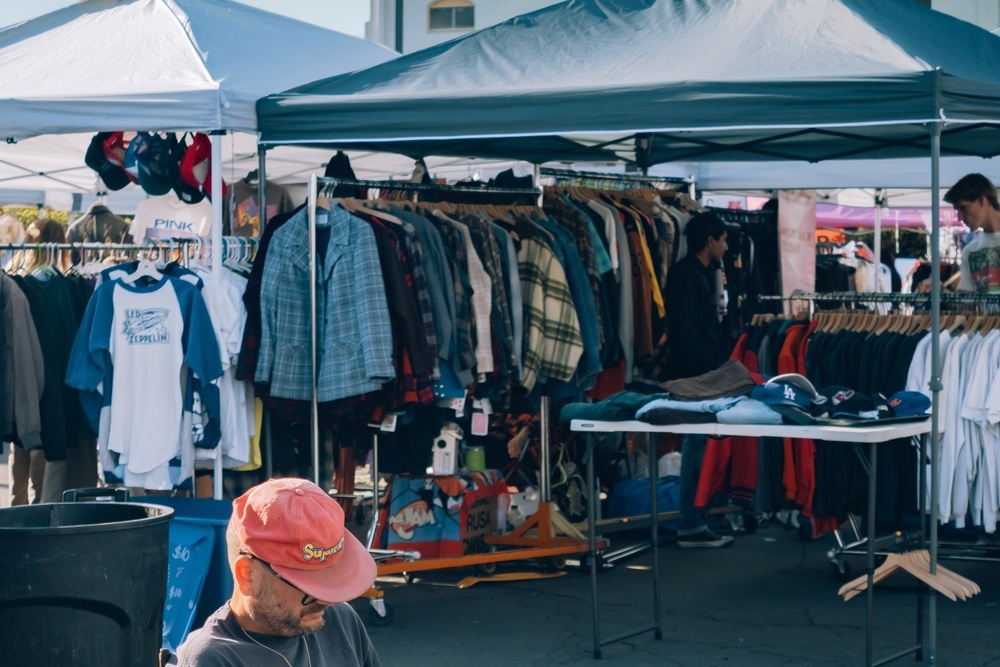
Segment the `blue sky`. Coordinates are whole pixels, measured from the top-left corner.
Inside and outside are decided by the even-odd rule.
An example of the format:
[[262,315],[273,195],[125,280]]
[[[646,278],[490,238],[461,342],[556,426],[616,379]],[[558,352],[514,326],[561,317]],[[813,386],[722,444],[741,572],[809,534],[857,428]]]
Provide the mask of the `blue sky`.
[[[364,25],[369,16],[370,4],[367,0],[239,0],[244,4],[359,37],[364,37]],[[0,0],[0,28],[16,23],[74,4],[76,0]]]

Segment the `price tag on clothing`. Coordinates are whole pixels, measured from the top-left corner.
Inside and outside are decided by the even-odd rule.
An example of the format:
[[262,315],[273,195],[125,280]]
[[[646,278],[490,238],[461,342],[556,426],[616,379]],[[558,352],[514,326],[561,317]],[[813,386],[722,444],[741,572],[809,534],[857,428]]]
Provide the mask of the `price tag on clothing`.
[[465,398],[455,398],[450,400],[449,407],[450,409],[454,410],[457,418],[460,418],[464,416]]
[[472,413],[471,424],[471,430],[473,435],[478,436],[485,436],[488,432],[489,417],[486,413],[478,412]]
[[473,408],[477,409],[486,415],[490,415],[492,412],[492,407],[489,398],[483,398],[481,399],[473,399]]
[[398,415],[394,413],[390,413],[385,417],[380,426],[380,431],[387,432],[395,432],[397,425],[397,421]]

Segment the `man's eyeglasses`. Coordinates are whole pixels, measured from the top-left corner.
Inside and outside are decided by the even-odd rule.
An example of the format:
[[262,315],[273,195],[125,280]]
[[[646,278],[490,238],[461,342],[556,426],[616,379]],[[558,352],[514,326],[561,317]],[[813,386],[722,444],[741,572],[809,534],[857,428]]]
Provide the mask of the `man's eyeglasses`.
[[318,601],[316,597],[310,595],[301,590],[298,586],[290,582],[274,569],[272,565],[249,552],[245,551],[241,553],[261,563],[268,571],[271,574],[280,581],[294,589],[303,595],[301,602],[301,606],[307,606]]

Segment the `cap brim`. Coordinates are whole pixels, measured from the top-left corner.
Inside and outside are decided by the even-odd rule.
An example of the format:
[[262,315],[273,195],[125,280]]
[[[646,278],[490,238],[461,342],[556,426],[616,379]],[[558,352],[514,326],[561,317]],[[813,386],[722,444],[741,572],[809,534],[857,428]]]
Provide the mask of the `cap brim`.
[[814,425],[818,422],[812,415],[798,407],[781,404],[768,405],[771,409],[780,414],[785,421],[798,425]]
[[330,603],[346,602],[357,598],[370,589],[374,583],[377,573],[377,565],[367,549],[350,532],[345,532],[344,547],[343,553],[333,566],[323,569],[300,570],[271,564],[273,568],[286,579],[304,592],[323,602]]

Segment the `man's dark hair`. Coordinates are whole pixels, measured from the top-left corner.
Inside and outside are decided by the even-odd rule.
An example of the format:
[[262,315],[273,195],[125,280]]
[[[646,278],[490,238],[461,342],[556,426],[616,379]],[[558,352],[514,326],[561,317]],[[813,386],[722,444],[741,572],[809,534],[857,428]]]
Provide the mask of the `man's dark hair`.
[[687,237],[689,255],[699,252],[706,247],[709,237],[718,239],[728,231],[722,219],[715,213],[710,211],[706,211],[697,214],[690,219],[685,227],[684,233]]
[[971,173],[961,178],[944,196],[944,202],[954,205],[961,201],[974,201],[983,196],[987,198],[994,209],[1000,210],[1000,204],[996,188],[988,178],[979,173]]

